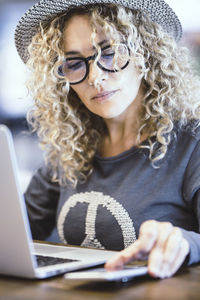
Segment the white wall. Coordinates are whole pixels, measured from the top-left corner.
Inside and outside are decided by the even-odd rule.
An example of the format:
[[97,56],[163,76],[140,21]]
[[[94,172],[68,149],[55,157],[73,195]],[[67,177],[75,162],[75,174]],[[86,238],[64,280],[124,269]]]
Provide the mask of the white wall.
[[179,18],[181,22],[183,27],[183,31],[199,31],[200,33],[200,0],[165,0],[173,9]]

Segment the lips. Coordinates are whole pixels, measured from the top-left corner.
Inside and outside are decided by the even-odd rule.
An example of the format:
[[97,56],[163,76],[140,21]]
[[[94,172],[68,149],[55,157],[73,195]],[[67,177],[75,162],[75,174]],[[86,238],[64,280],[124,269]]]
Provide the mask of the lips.
[[118,90],[113,90],[115,91],[105,91],[101,93],[99,93],[93,97],[92,96],[92,100],[100,101],[105,100],[113,96]]

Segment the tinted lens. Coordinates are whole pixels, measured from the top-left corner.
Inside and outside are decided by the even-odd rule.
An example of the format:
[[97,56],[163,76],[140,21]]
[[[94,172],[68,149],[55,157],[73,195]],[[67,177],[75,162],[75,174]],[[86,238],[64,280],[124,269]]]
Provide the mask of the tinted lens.
[[[107,46],[102,49],[100,58],[98,60],[97,64],[102,70],[114,72],[123,69],[128,65],[129,61],[129,48],[125,45],[121,44],[110,47],[112,46]],[[88,62],[91,60],[95,60],[96,54],[87,58],[67,58],[64,62],[58,69],[58,75],[64,76],[68,79],[70,84],[75,84],[79,83],[85,79],[88,74],[89,70]]]
[[129,60],[129,53],[128,49],[126,45],[116,45],[118,46],[114,46],[102,49],[101,56],[99,60],[100,65],[104,68],[111,71],[116,70],[116,71],[124,68]]
[[64,63],[58,68],[60,76],[66,76],[70,83],[75,83],[81,81],[84,77],[86,73],[86,65],[84,61],[85,60],[77,59],[66,59]]

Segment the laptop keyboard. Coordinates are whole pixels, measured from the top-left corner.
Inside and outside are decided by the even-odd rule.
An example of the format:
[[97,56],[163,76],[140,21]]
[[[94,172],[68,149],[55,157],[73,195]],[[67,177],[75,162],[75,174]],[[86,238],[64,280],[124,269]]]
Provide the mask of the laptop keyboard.
[[62,258],[46,256],[36,255],[36,259],[37,261],[38,267],[41,267],[53,265],[64,263],[69,263],[79,261],[77,260]]

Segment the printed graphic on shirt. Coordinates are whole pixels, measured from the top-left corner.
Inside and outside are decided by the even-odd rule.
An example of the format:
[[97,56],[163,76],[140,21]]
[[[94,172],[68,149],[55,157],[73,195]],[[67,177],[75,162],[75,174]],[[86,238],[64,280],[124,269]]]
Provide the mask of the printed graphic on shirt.
[[[64,204],[60,212],[57,225],[60,238],[64,243],[71,244],[78,244],[82,246],[98,248],[102,249],[109,248],[109,244],[115,243],[117,245],[113,249],[119,250],[128,246],[136,240],[136,235],[133,223],[128,213],[121,204],[111,197],[100,192],[91,191],[93,192],[78,193],[71,196]],[[79,244],[74,242],[79,239]],[[109,242],[105,241],[108,236]],[[122,246],[119,246],[120,242]]]

